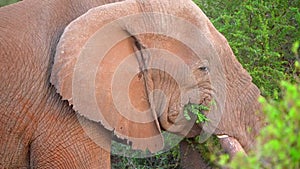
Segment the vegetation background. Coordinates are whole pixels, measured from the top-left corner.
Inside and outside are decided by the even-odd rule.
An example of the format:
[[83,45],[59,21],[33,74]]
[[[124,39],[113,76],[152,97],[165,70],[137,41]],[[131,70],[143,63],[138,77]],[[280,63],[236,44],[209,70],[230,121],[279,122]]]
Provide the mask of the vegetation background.
[[[300,131],[300,87],[299,83],[300,67],[298,62],[300,38],[300,0],[253,0],[245,1],[217,0],[193,0],[204,12],[215,26],[227,39],[237,58],[252,76],[254,82],[260,89],[265,98],[261,98],[268,125],[262,132],[258,139],[257,149],[246,158],[238,156],[235,160],[229,162],[227,154],[223,156],[216,139],[212,138],[204,144],[194,147],[199,151],[203,153],[203,157],[215,168],[219,168],[219,166],[226,166],[230,168],[300,168],[300,139],[299,135]],[[180,153],[178,147],[174,147],[171,151],[149,158],[141,159],[112,156],[113,164],[112,168],[135,168],[139,169],[156,168],[180,168]],[[19,0],[0,0],[0,7],[6,5],[17,2]]]

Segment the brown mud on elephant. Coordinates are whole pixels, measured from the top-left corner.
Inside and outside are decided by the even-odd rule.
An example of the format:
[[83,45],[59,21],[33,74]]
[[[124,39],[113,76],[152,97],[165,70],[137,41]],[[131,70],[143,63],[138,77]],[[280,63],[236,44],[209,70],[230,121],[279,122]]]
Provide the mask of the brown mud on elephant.
[[[251,81],[251,77],[236,60],[225,38],[217,31],[199,8],[191,1],[127,0],[119,2],[111,1],[58,1],[54,0],[42,1],[29,0],[0,9],[0,26],[1,82],[1,127],[0,166],[6,168],[24,167],[43,168],[51,167],[65,168],[110,168],[111,133],[128,141],[134,149],[150,151],[149,155],[166,148],[165,144],[164,131],[175,133],[182,138],[200,135],[203,142],[212,134],[219,136],[224,147],[232,155],[239,151],[249,151],[261,125],[259,112],[260,106],[257,100],[260,92]],[[187,120],[183,113],[184,106],[189,103],[210,106],[210,111],[203,112],[210,120],[204,124],[195,124],[196,117],[192,116],[192,120]]]

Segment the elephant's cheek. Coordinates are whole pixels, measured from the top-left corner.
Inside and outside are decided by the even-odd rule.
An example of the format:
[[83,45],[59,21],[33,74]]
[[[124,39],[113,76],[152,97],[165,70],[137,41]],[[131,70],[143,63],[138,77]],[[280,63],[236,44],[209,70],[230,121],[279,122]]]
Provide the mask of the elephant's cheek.
[[161,115],[163,116],[160,116],[159,120],[161,125],[163,129],[169,132],[178,134],[182,135],[182,131],[184,126],[182,125],[178,125],[180,124],[175,123],[175,121],[177,117],[176,117],[174,121],[172,120],[170,120],[169,113],[166,112]]
[[160,124],[163,129],[168,131],[168,130],[173,124],[170,120],[169,122],[168,115],[168,114],[169,113],[165,112],[159,117],[159,120]]
[[[165,130],[172,133],[177,134],[184,137],[193,137],[199,135],[199,134],[201,131],[201,127],[197,125],[194,125],[194,120],[187,121],[182,115],[183,114],[176,113],[178,114],[173,116],[175,117],[170,117],[170,113],[165,113],[160,119],[160,123],[164,130]],[[172,119],[173,118],[175,119]]]

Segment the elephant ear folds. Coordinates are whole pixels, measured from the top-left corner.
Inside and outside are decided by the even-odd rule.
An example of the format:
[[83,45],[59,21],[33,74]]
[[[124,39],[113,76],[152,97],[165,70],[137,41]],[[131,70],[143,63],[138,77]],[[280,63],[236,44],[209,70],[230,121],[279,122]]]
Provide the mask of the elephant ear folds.
[[51,74],[50,80],[64,100],[68,100],[70,105],[73,105],[73,109],[83,116],[93,121],[100,122],[107,129],[112,131],[119,137],[123,139],[127,139],[131,142],[134,149],[149,150],[152,152],[156,152],[163,148],[163,140],[157,120],[152,111],[143,79],[140,74],[139,65],[135,55],[134,47],[134,39],[122,28],[122,24],[117,19],[138,13],[138,8],[134,1],[126,1],[102,6],[92,9],[82,16],[73,21],[65,30],[61,38],[56,51],[55,59]]

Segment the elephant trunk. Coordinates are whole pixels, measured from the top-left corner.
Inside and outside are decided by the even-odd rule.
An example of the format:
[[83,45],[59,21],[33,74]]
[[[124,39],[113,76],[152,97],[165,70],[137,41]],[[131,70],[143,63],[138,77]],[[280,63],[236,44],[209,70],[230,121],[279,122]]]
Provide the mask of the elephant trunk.
[[[215,133],[219,139],[221,145],[225,152],[229,154],[231,159],[239,152],[245,155],[252,149],[253,149],[258,135],[260,130],[263,125],[263,118],[261,110],[261,106],[258,100],[260,93],[257,87],[252,83],[249,85],[246,84],[236,90],[229,90],[230,95],[235,97],[227,97],[225,105],[225,110],[221,120]],[[238,84],[233,86],[239,86]]]
[[222,147],[230,156],[231,159],[239,152],[245,155],[252,149],[253,149],[256,141],[256,137],[258,136],[260,130],[263,125],[263,118],[261,110],[261,106],[258,100],[260,93],[257,87],[253,83],[247,87],[249,88],[244,88],[244,92],[237,92],[241,93],[236,102],[230,99],[230,103],[236,103],[234,104],[227,104],[228,108],[224,116],[220,126],[224,130],[220,133],[216,133],[218,137]]
[[234,138],[227,135],[218,135],[219,141],[222,147],[225,151],[227,153],[228,153],[231,159],[238,153],[242,153],[243,155],[247,155],[244,149],[240,143]]

